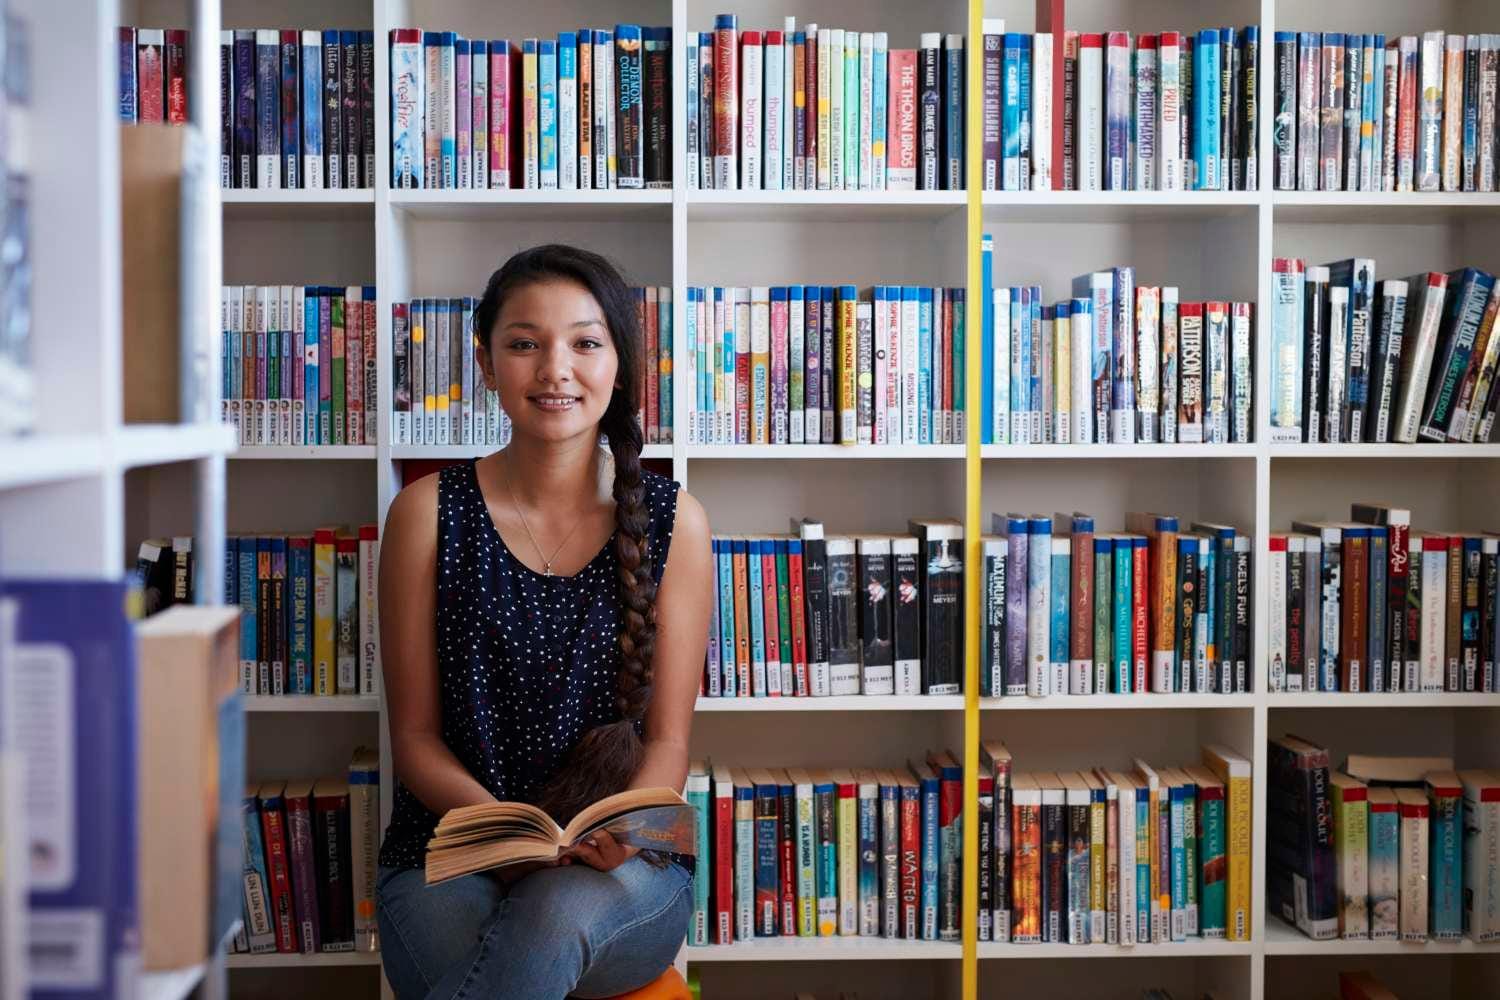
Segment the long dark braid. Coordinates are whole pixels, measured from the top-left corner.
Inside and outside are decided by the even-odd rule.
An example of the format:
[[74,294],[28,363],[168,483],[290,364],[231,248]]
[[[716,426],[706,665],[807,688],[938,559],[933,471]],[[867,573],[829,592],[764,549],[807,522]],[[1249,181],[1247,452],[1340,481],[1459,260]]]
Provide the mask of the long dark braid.
[[621,719],[586,731],[537,803],[563,825],[586,806],[628,787],[645,758],[638,727],[650,703],[653,686],[656,587],[647,540],[649,521],[640,461],[642,434],[636,418],[639,397],[637,377],[641,364],[641,333],[631,292],[617,270],[600,255],[571,246],[551,244],[519,252],[491,277],[475,314],[476,327],[487,349],[504,300],[517,289],[538,281],[563,279],[575,281],[587,288],[601,307],[619,359],[618,383],[599,425],[609,442],[614,467],[613,482],[622,623],[619,639],[622,663],[616,679],[616,703]]

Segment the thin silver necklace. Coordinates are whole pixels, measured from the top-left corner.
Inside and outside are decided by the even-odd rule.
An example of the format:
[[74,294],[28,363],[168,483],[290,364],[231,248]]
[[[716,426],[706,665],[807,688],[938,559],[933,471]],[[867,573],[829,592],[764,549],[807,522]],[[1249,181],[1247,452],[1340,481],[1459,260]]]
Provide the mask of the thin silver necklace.
[[546,555],[529,526],[520,507],[513,489],[509,472],[509,462],[507,458],[503,463],[506,486],[514,507],[534,547],[543,559],[544,565],[544,576],[549,577],[553,576],[551,568],[553,562],[576,531],[583,518],[578,519],[549,559]]

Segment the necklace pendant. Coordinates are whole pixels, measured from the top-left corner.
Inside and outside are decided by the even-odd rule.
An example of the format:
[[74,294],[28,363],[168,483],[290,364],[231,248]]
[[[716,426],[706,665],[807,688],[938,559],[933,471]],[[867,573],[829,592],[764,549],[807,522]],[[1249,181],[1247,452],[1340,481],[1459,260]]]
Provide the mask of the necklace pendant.
[[544,576],[551,577],[552,575],[550,567],[550,563],[544,563]]

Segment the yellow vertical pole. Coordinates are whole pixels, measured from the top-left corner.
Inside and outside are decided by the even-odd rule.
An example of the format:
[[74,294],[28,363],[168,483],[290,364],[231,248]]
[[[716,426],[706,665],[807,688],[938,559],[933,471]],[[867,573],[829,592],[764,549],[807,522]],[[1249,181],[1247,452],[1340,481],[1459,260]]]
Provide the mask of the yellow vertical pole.
[[981,180],[982,138],[983,0],[968,0],[965,140],[966,194],[965,258],[966,262],[965,359],[965,469],[964,690],[965,694],[963,759],[962,884],[962,1000],[978,1000],[977,928],[978,848],[979,683],[981,572],[982,567],[980,421],[983,410],[981,398],[983,290],[981,284],[982,185]]

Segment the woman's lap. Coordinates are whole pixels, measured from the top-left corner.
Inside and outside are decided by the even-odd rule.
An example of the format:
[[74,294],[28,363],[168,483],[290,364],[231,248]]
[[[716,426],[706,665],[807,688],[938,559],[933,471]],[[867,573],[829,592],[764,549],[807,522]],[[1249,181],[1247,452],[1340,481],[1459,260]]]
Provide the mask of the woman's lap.
[[475,996],[527,998],[604,997],[628,991],[650,981],[670,963],[682,940],[690,907],[687,872],[675,865],[657,869],[638,857],[606,874],[580,864],[540,870],[508,886],[484,874],[426,887],[421,870],[381,870],[378,909],[387,978],[401,1000],[419,996],[442,998]]

